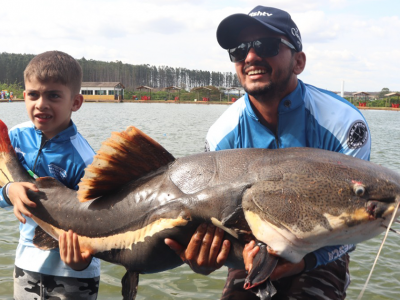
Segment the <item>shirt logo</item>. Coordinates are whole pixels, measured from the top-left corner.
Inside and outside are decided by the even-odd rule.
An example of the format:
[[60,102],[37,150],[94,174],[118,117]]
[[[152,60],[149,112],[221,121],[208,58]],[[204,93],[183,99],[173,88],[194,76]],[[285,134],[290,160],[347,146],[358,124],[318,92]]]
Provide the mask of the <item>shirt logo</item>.
[[265,12],[261,12],[260,11],[256,12],[253,12],[248,15],[252,17],[261,16],[268,16],[268,17],[273,15],[273,14]]
[[63,169],[53,164],[49,164],[51,165],[48,165],[50,173],[52,174],[52,176],[61,182],[65,182],[65,181],[67,177],[67,172]]
[[355,121],[351,126],[348,132],[348,142],[347,142],[350,149],[357,149],[362,147],[367,141],[369,136],[367,126],[363,121]]

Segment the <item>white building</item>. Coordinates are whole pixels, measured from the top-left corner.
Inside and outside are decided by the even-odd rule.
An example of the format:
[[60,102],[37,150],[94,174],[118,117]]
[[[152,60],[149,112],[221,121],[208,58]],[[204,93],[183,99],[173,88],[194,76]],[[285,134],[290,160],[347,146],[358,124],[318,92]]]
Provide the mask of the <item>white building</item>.
[[99,101],[114,100],[119,100],[119,101],[124,99],[124,91],[125,87],[119,82],[82,82],[81,89],[81,93],[85,100]]

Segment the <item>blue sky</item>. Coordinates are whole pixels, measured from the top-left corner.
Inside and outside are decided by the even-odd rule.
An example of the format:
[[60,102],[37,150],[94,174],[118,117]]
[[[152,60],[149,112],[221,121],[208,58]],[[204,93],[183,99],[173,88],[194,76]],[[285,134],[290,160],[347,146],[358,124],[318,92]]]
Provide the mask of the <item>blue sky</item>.
[[216,28],[221,20],[233,13],[247,13],[258,4],[284,9],[289,12],[299,28],[302,35],[304,48],[307,58],[307,66],[299,78],[308,83],[322,88],[339,91],[343,79],[346,91],[379,91],[386,86],[392,91],[400,91],[400,39],[398,39],[400,27],[400,0],[275,0],[265,1],[243,0],[199,0],[195,1],[183,0],[71,0],[67,1],[31,0],[13,0],[1,5],[2,36],[3,40],[1,48],[3,52],[36,54],[50,50],[62,50],[77,58],[93,59],[107,61],[120,61],[133,64],[165,65],[192,69],[227,72],[234,72],[234,67],[230,62],[225,50],[220,48],[215,37]]

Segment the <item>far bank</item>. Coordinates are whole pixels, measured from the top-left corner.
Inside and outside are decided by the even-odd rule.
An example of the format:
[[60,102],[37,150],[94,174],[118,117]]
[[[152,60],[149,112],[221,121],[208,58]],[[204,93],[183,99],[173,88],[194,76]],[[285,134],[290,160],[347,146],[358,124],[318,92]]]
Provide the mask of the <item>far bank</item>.
[[[157,103],[180,104],[187,104],[210,105],[230,105],[235,102],[221,101],[190,101],[168,100],[84,100],[84,102],[89,103],[136,103],[147,104],[151,103],[152,104]],[[379,110],[396,111],[400,111],[400,108],[386,107],[375,107],[359,106],[355,106],[361,110]],[[12,101],[6,100],[0,100],[0,104],[1,103],[23,102],[23,99],[13,99]]]

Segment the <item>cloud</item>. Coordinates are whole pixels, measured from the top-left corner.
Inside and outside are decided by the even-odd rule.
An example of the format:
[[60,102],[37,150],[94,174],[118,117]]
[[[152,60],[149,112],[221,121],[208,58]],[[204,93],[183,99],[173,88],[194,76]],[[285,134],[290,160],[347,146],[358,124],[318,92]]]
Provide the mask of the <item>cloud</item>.
[[[139,64],[162,65],[192,69],[226,72],[234,72],[234,66],[229,60],[225,50],[221,49],[216,40],[216,29],[221,20],[234,13],[247,13],[261,2],[257,0],[200,0],[196,1],[178,0],[95,0],[76,0],[62,1],[40,0],[14,0],[2,2],[2,39],[7,41],[1,44],[4,52],[37,54],[49,50],[55,49],[67,52],[77,58],[82,58],[109,61],[119,60],[125,63]],[[270,0],[266,5],[283,9],[288,11],[298,26],[302,35],[304,48],[307,58],[307,66],[302,78],[309,83],[329,89],[338,89],[340,78],[346,79],[346,87],[352,90],[366,90],[365,85],[372,90],[380,90],[384,85],[393,90],[400,90],[400,81],[395,77],[400,67],[400,42],[395,38],[400,27],[400,20],[397,12],[400,11],[400,2],[387,0],[304,0],[300,3],[296,0]]]

